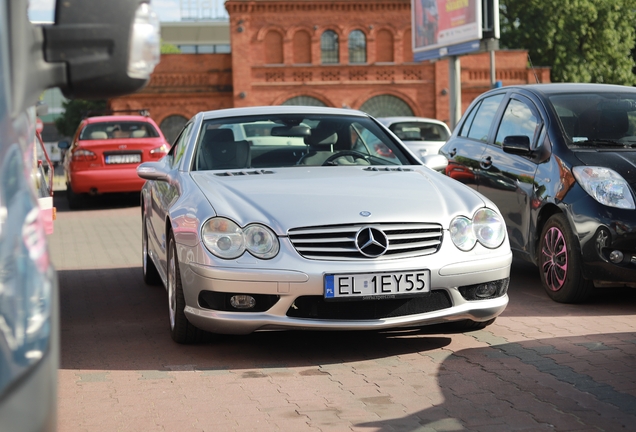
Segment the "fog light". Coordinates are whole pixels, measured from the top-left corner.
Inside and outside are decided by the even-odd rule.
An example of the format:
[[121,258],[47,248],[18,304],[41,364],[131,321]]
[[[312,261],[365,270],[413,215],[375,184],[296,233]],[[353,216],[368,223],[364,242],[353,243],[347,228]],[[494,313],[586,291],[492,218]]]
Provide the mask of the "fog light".
[[238,309],[250,309],[255,307],[256,303],[255,298],[249,295],[235,295],[230,298],[230,303],[233,308]]
[[479,298],[486,298],[494,296],[497,292],[497,288],[498,288],[497,284],[493,283],[485,283],[487,284],[482,284],[478,285],[476,290],[475,292],[475,296]]
[[613,263],[617,264],[623,261],[624,257],[623,253],[622,252],[618,250],[615,250],[611,252],[609,256],[609,260]]

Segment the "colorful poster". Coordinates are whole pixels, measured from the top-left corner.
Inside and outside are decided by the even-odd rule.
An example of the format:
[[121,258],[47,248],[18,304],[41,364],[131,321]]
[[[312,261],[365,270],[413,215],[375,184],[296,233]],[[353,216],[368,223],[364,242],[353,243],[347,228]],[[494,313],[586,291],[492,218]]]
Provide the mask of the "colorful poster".
[[470,41],[481,39],[480,11],[478,7],[478,0],[412,0],[413,24],[414,31],[413,36],[413,46],[414,52],[445,47]]

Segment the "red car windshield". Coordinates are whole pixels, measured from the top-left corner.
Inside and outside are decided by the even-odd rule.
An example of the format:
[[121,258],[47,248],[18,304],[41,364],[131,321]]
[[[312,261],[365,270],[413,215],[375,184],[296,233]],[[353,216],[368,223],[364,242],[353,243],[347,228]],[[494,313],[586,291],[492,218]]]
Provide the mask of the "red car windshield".
[[159,135],[155,128],[150,124],[145,122],[138,122],[115,121],[109,122],[90,123],[81,131],[80,140],[96,140],[111,139],[134,138],[159,137]]

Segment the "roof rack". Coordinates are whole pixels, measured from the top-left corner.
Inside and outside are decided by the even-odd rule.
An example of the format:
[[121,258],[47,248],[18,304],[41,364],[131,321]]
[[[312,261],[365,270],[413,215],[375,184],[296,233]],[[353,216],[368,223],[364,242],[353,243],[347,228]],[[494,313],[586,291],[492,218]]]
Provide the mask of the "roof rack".
[[146,117],[150,117],[149,110],[145,108],[143,109],[119,110],[108,110],[110,109],[102,110],[92,110],[86,111],[82,114],[82,118],[97,116],[114,115],[118,113],[135,113]]

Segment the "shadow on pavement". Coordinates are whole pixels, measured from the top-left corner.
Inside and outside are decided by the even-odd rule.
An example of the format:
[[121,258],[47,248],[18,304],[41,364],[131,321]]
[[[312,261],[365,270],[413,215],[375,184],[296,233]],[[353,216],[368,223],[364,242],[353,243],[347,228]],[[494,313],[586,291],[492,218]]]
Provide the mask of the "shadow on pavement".
[[84,196],[78,209],[70,210],[66,196],[66,190],[54,192],[54,205],[58,213],[63,212],[82,211],[101,210],[113,208],[122,208],[140,206],[140,196],[139,192],[129,193],[117,193],[98,195],[93,196],[89,195]]
[[[359,428],[371,428],[375,431],[475,431],[546,430],[553,431],[578,430],[582,431],[601,430],[608,431],[631,430],[636,423],[636,360],[633,354],[636,350],[636,333],[599,334],[575,337],[542,339],[519,343],[508,343],[503,339],[483,330],[471,333],[478,341],[488,343],[491,347],[466,349],[455,352],[440,360],[437,375],[439,389],[442,394],[441,401],[426,409],[404,417],[356,424]],[[412,386],[417,388],[418,378],[412,377]],[[424,397],[431,391],[422,389],[418,392]]]

